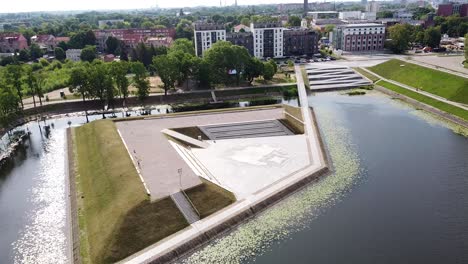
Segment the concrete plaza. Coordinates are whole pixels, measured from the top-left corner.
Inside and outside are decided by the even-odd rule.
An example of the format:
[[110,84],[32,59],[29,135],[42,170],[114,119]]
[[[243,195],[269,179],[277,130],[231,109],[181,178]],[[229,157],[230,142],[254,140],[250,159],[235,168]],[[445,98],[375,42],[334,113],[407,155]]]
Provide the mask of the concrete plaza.
[[[274,120],[284,118],[283,109],[276,107],[266,107],[264,108],[246,111],[240,111],[209,113],[203,113],[149,118],[141,120],[126,121],[116,122],[117,128],[135,164],[143,179],[150,194],[152,200],[160,199],[172,194],[180,191],[180,188],[186,189],[197,185],[201,183],[199,177],[190,166],[173,146],[166,135],[160,132],[165,129],[231,123],[267,120]],[[179,179],[178,169],[182,169],[181,179]]]

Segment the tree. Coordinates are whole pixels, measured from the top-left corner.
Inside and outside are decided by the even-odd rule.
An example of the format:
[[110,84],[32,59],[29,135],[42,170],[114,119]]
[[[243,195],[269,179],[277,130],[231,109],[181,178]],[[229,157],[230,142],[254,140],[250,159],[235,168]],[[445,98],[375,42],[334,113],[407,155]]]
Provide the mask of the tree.
[[268,60],[268,64],[269,63],[273,66],[274,72],[275,73],[278,71],[278,67],[276,63],[273,59],[269,59],[271,60]]
[[62,41],[58,43],[57,47],[63,48],[61,49],[65,51],[68,50],[68,44],[66,42]]
[[29,94],[32,95],[34,108],[36,107],[36,102],[35,98],[36,94],[36,90],[35,87],[37,82],[35,79],[32,68],[30,66],[26,66],[28,67],[25,67],[26,75],[26,79],[25,81],[29,89]]
[[179,21],[179,22],[176,26],[176,38],[188,38],[186,39],[192,40],[193,36],[193,31],[192,22],[184,18]]
[[23,49],[19,51],[18,60],[24,62],[25,62],[29,61],[30,57],[29,51],[27,49]]
[[301,18],[297,16],[291,15],[293,16],[289,16],[288,21],[289,26],[293,27],[297,27],[301,26]]
[[266,62],[264,63],[263,72],[263,78],[266,80],[271,80],[275,74],[273,65],[270,63]]
[[80,31],[77,33],[72,35],[68,44],[66,45],[69,47],[77,49],[82,49],[88,45],[96,45],[96,38],[94,33],[91,29],[86,31]]
[[135,75],[133,79],[134,86],[137,88],[137,96],[139,100],[143,103],[145,99],[149,96],[149,91],[150,85],[148,80],[147,79],[147,73],[146,69],[142,63],[138,62],[132,64],[132,69]]
[[409,44],[411,37],[411,33],[407,26],[400,24],[396,24],[398,25],[391,26],[389,29],[389,35],[391,40],[389,44],[390,44],[390,49],[395,53],[401,53],[407,50],[409,46]]
[[464,44],[465,49],[464,50],[465,58],[467,62],[466,62],[468,65],[468,33],[464,35],[465,39]]
[[191,55],[195,55],[195,51],[193,43],[189,39],[183,38],[182,38],[175,40],[175,41],[170,48],[170,51],[181,51],[185,53],[187,53]]
[[120,47],[120,40],[112,36],[109,36],[105,42],[106,48],[107,53],[112,54],[116,54],[116,50]]
[[96,47],[94,46],[88,46],[81,50],[81,52],[80,59],[83,61],[91,62],[97,58],[96,55]]
[[143,63],[144,66],[147,67],[151,64],[153,55],[150,49],[148,49],[146,45],[143,43],[139,43],[136,48],[135,47],[132,51],[131,58],[132,56],[132,61],[138,61],[142,63]]
[[90,78],[88,69],[87,68],[91,67],[90,65],[86,64],[86,66],[79,66],[72,68],[70,75],[69,84],[69,89],[71,93],[79,93],[81,96],[84,103],[85,99],[90,97],[91,93],[89,86],[89,78]]
[[129,83],[127,76],[126,76],[129,69],[129,67],[128,62],[124,61],[119,61],[121,62],[112,62],[111,67],[111,72],[114,82],[115,83],[120,95],[123,99],[123,107],[126,107],[126,97],[127,99],[129,93],[128,89]]
[[327,25],[326,25],[324,30],[326,31],[324,32],[328,34],[333,31],[335,27],[335,25],[331,24]]
[[254,78],[258,77],[263,74],[263,69],[264,67],[262,62],[257,58],[253,57],[252,59],[251,57],[246,65],[245,71],[245,75],[250,85],[253,82]]
[[245,25],[246,26],[250,27],[250,19],[246,17],[245,17],[241,19],[241,24]]
[[166,96],[168,90],[175,87],[175,81],[178,79],[179,75],[176,58],[175,56],[165,55],[160,55],[153,58],[153,64],[155,68],[163,83],[164,90]]
[[432,48],[434,48],[439,47],[441,36],[440,29],[432,27],[429,28],[424,31],[424,44]]
[[231,84],[231,76],[235,74],[237,86],[239,83],[241,74],[244,70],[247,63],[250,58],[247,49],[244,48],[225,41],[218,41],[209,49],[205,52],[204,59],[211,66],[212,78],[213,83],[223,83],[227,85]]
[[43,56],[43,52],[37,44],[33,43],[30,47],[30,55],[32,60],[35,60],[42,57]]
[[11,90],[6,87],[0,87],[0,123],[1,127],[6,128],[7,128],[19,117],[18,98]]
[[64,61],[66,59],[66,55],[65,51],[61,48],[60,47],[56,47],[54,50],[55,58],[60,61]]
[[102,113],[103,118],[105,118],[104,112],[105,110],[106,104],[113,108],[114,94],[114,88],[111,76],[108,71],[107,65],[101,61],[94,61],[89,68],[87,76],[87,83],[91,96],[98,99],[101,103],[103,112]]
[[21,107],[21,109],[24,109],[23,100],[22,102],[23,97],[22,90],[22,85],[21,81],[22,75],[22,67],[19,65],[15,64],[11,64],[7,66],[6,67],[6,83],[10,85],[11,88],[16,90],[17,94]]

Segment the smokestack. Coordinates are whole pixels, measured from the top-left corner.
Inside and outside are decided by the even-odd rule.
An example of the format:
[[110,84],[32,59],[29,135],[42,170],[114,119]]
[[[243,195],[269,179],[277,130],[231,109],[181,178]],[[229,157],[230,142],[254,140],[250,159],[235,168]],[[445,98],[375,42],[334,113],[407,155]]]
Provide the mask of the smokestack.
[[308,0],[304,0],[304,17],[308,16],[307,15],[308,9]]

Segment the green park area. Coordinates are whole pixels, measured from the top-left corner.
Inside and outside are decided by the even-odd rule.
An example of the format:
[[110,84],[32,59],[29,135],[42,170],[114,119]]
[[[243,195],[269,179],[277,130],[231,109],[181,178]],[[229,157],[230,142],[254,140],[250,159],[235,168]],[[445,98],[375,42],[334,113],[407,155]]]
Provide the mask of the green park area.
[[468,121],[468,111],[465,110],[459,107],[448,104],[439,100],[434,99],[413,91],[404,88],[382,80],[377,82],[377,84],[395,92],[409,97],[413,99],[428,105],[461,118]]
[[440,71],[431,69],[402,61],[397,59],[393,59],[381,64],[371,67],[369,69],[385,78],[393,80],[426,91],[453,101],[468,104],[468,79]]
[[360,74],[364,76],[370,80],[374,83],[378,81],[379,79],[378,77],[362,69],[362,68],[357,67],[352,69],[354,70]]
[[[114,122],[109,120],[99,120],[74,129],[75,162],[77,162],[76,175],[78,190],[77,198],[80,229],[80,252],[83,263],[114,263],[188,226],[187,222],[174,203],[169,197],[155,202],[151,202],[117,131]],[[234,202],[235,198],[228,192],[212,184],[204,183],[187,190],[187,194],[201,215],[205,217]]]

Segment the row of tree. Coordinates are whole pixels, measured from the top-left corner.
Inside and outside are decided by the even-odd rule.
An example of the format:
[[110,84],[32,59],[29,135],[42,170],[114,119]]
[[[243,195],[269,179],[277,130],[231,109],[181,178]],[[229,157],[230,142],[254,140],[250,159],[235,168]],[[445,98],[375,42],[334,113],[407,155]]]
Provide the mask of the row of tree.
[[402,53],[409,49],[413,44],[420,44],[434,48],[439,47],[440,42],[441,38],[441,34],[440,27],[431,27],[424,29],[419,26],[414,26],[407,24],[397,24],[389,28],[389,35],[390,41],[386,43],[387,47],[395,53]]

